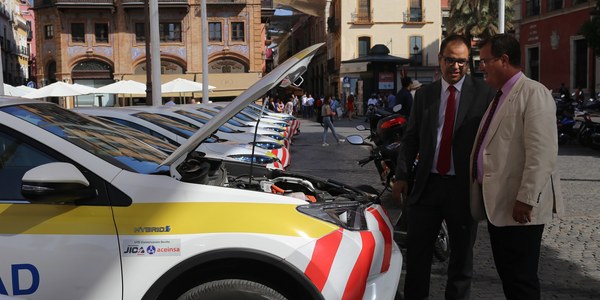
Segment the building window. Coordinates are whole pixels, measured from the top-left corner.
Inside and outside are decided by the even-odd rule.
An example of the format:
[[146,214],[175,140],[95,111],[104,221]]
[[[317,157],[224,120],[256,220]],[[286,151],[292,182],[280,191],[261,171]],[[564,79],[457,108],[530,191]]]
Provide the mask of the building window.
[[586,3],[589,1],[587,0],[573,0],[573,1],[572,5],[576,5],[584,3]]
[[527,63],[528,77],[534,80],[539,81],[539,48],[537,47],[527,48],[527,55],[526,59]]
[[95,39],[97,43],[108,43],[108,24],[106,23],[96,23],[95,26]]
[[410,22],[422,22],[423,20],[422,5],[422,0],[411,0],[410,3]]
[[358,40],[359,50],[358,57],[363,57],[368,55],[369,51],[371,48],[371,38],[369,37],[359,37]]
[[180,42],[182,41],[181,34],[181,23],[167,22],[163,23],[160,23],[159,25],[160,41],[165,42]]
[[231,40],[234,41],[239,42],[243,42],[245,41],[244,22],[232,22],[231,25]]
[[222,40],[222,26],[221,22],[209,22],[209,41],[214,42],[221,42]]
[[563,0],[549,0],[548,3],[548,11],[551,11],[561,9],[563,8]]
[[526,0],[526,16],[532,16],[539,15],[540,13],[540,0]]
[[145,42],[145,24],[143,23],[136,23],[135,26],[135,30],[136,42],[141,43]]
[[74,42],[85,42],[85,28],[83,23],[72,23],[71,26],[71,41]]
[[44,28],[44,35],[45,39],[52,39],[54,36],[53,25],[45,25]]
[[423,49],[422,42],[422,37],[420,36],[411,36],[409,46],[410,44],[410,59],[413,65],[416,66],[421,66],[422,64],[422,53]]
[[583,89],[588,88],[588,47],[587,43],[585,39],[579,39],[573,41],[573,51],[571,55],[574,62],[573,71],[573,87]]

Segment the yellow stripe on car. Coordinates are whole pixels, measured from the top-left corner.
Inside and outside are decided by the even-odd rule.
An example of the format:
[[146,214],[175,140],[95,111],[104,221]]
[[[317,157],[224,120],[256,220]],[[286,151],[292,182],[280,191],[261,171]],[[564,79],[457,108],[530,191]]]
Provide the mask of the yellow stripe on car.
[[[317,238],[337,229],[335,225],[320,221],[296,211],[296,205],[281,204],[235,203],[214,202],[206,203],[192,203],[178,202],[176,203],[140,203],[125,207],[112,207],[118,230],[121,235],[150,235],[193,234],[233,232],[268,234]],[[105,235],[116,234],[111,207],[105,206],[38,205],[34,204],[1,204],[0,209],[0,234],[53,234],[76,235]],[[301,228],[290,224],[302,224]]]
[[[114,210],[120,235],[164,235],[164,232],[144,229],[140,230],[140,226],[158,227],[165,226],[170,226],[170,234],[189,234],[227,232],[237,232],[271,234],[290,236],[301,236],[315,238],[320,237],[337,229],[335,225],[323,222],[296,211],[296,205],[279,204],[239,203],[210,202],[212,203],[144,203],[136,204],[131,207],[115,207]],[[302,227],[291,226],[300,223]]]

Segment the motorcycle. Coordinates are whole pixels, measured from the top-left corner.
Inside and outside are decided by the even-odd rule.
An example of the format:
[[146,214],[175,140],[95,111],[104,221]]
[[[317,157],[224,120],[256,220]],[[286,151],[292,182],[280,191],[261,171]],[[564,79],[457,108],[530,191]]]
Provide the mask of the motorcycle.
[[584,113],[583,118],[583,122],[577,134],[577,137],[580,144],[584,146],[589,147],[596,149],[600,149],[600,124],[593,121],[591,117],[588,113]]
[[[363,190],[374,194],[379,200],[386,191],[391,191],[392,185],[392,179],[394,175],[396,164],[396,160],[404,127],[406,123],[406,119],[402,116],[395,114],[382,118],[378,123],[375,129],[370,129],[371,134],[366,138],[372,142],[366,142],[361,135],[350,135],[346,138],[348,142],[353,145],[365,145],[371,148],[369,156],[356,162],[362,167],[371,162],[374,162],[384,188],[380,192],[369,186],[369,190]],[[447,225],[444,220],[441,225],[441,228],[434,245],[434,256],[440,261],[444,261],[448,259],[449,255],[449,238]],[[406,245],[407,225],[408,201],[404,201],[401,210],[400,216],[395,225],[394,235],[394,239],[399,246],[405,249]],[[360,131],[367,130],[363,125],[359,125],[355,128]],[[394,111],[399,111],[395,106]]]

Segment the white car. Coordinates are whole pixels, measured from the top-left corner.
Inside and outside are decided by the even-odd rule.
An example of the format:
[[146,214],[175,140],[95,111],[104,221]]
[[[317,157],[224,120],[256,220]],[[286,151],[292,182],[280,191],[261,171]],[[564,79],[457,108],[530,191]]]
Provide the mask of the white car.
[[[189,106],[175,105],[177,106],[134,106],[130,108],[160,115],[182,123],[195,128],[200,128],[211,119],[202,115]],[[221,139],[250,144],[255,143],[258,147],[269,150],[283,148],[285,144],[281,141],[270,137],[257,134],[255,139],[255,135],[249,132],[234,130],[226,125],[221,125],[215,134]]]
[[[131,108],[115,107],[97,107],[93,108],[76,108],[75,111],[85,114],[104,118],[120,124],[125,125],[165,140],[175,145],[180,145],[183,143],[198,130],[198,127],[192,127],[178,122],[160,115]],[[205,153],[210,156],[218,156],[225,157],[249,163],[252,162],[272,168],[283,169],[288,168],[290,161],[289,150],[286,148],[267,150],[257,147],[253,147],[248,144],[229,141],[221,141],[213,137],[208,136],[205,143],[199,144],[196,150]]]
[[[258,129],[260,133],[266,132],[277,133],[282,135],[289,140],[293,136],[289,133],[288,128],[280,124],[276,124],[265,122],[257,122],[250,119],[244,120],[239,119],[237,114],[231,117],[231,119],[227,120],[227,124],[233,128],[239,130],[254,133]],[[212,104],[197,104],[193,105],[198,112],[210,118],[211,118],[217,115],[223,107],[223,106]]]
[[2,187],[0,193],[0,290],[3,295],[34,299],[123,300],[154,299],[256,299],[256,294],[268,299],[394,299],[402,267],[402,255],[392,239],[392,225],[381,205],[370,202],[371,196],[365,192],[313,177],[239,163],[202,157],[193,150],[238,109],[276,86],[282,79],[302,71],[317,49],[319,44],[303,51],[284,62],[234,100],[235,105],[212,120],[169,156],[136,139],[90,118],[47,102],[0,98],[0,154]]

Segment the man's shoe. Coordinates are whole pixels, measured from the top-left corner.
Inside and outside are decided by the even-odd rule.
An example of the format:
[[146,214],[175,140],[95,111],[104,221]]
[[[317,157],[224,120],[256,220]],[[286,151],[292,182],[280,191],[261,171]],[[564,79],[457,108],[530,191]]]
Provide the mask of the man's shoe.
[[322,146],[325,147],[330,145],[327,143],[323,143]]

